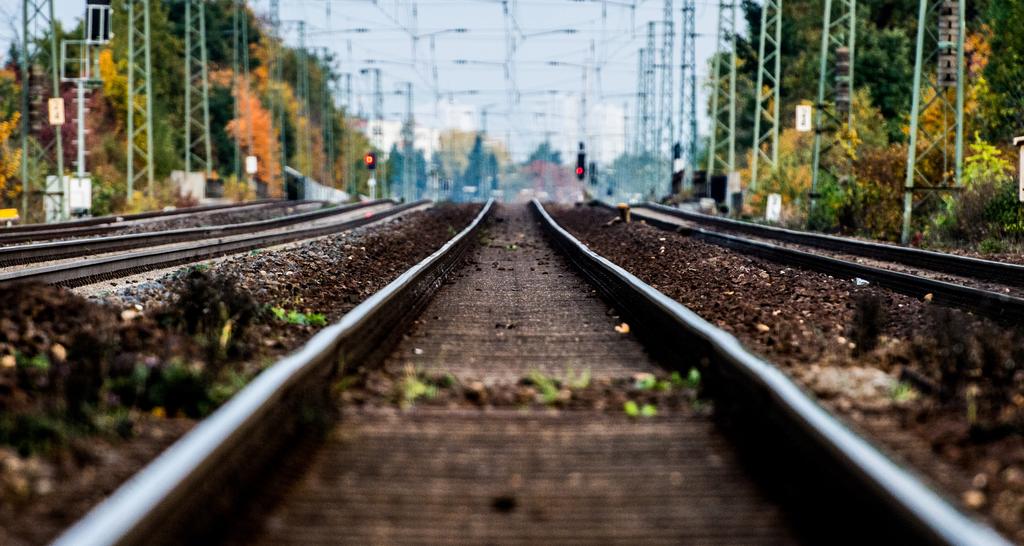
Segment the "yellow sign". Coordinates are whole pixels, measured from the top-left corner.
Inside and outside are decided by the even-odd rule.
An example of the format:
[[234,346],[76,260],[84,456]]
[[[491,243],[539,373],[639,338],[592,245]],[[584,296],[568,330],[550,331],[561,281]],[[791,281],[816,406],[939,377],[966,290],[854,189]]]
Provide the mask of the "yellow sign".
[[18,209],[13,208],[5,208],[0,210],[0,221],[13,220],[19,219]]
[[51,98],[48,100],[49,120],[50,125],[57,126],[65,124],[65,114],[63,98]]

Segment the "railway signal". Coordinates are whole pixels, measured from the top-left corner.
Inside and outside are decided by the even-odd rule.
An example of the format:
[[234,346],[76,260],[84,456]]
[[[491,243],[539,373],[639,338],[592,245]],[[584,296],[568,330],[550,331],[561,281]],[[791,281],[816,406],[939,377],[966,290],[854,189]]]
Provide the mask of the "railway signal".
[[580,142],[578,151],[577,156],[577,161],[576,165],[575,172],[577,179],[581,181],[585,179],[586,169],[586,155],[584,149],[584,143]]
[[364,155],[364,163],[367,169],[371,171],[375,171],[377,164],[377,156],[375,152],[369,152]]

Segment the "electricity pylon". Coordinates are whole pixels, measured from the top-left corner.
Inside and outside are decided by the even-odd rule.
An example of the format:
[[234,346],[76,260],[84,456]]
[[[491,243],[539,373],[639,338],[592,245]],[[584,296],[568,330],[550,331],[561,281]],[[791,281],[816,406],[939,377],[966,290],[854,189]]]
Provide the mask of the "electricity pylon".
[[[22,0],[23,9],[21,55],[21,148],[22,220],[28,221],[29,194],[32,188],[31,177],[42,171],[44,175],[50,172],[58,176],[63,176],[63,150],[60,126],[52,129],[52,137],[45,141],[41,128],[48,123],[46,104],[41,104],[46,94],[46,84],[49,83],[49,97],[60,98],[59,60],[56,21],[54,17],[53,0]],[[51,69],[48,83],[41,69],[48,63]],[[49,52],[40,39],[49,35]],[[30,132],[36,132],[34,138],[30,137]]]
[[[904,244],[910,241],[915,192],[926,192],[925,196],[959,187],[962,182],[963,148],[965,3],[961,0],[920,0],[913,86],[910,133],[905,184],[903,222],[901,239]],[[921,119],[926,113],[940,124],[935,127],[921,127]],[[930,70],[925,74],[925,61],[935,62],[934,79]]]
[[[658,134],[656,142],[657,186],[662,184],[667,180],[664,176],[664,162],[662,156],[664,150],[671,150],[675,134],[673,120],[674,110],[673,106],[674,36],[673,9],[673,0],[664,0],[662,44],[660,70],[662,75],[660,93],[660,110],[661,120],[658,126]],[[671,174],[671,165],[667,171]]]
[[402,196],[405,201],[411,201],[415,192],[415,175],[414,144],[415,125],[413,109],[413,87],[411,82],[406,82],[405,87],[406,109],[406,118],[402,128],[403,150],[403,187]]
[[642,136],[643,142],[643,152],[647,154],[655,154],[659,145],[657,141],[658,133],[658,121],[656,97],[656,65],[657,51],[655,47],[655,21],[650,21],[647,27],[645,64],[643,74],[645,92],[643,96],[644,104],[641,121],[643,125],[644,132]]
[[756,85],[755,90],[756,100],[752,149],[750,191],[754,190],[760,182],[763,169],[769,172],[776,170],[778,163],[780,124],[780,101],[782,0],[765,0],[762,8]]
[[[270,83],[281,86],[283,79],[283,37],[281,33],[281,25],[279,5],[279,0],[269,0],[269,17],[272,37],[270,41],[272,45],[270,55],[271,62]],[[276,128],[276,136],[279,140],[280,168],[279,176],[283,186],[285,179],[285,167],[287,166],[286,113],[283,94],[279,92],[272,99],[272,121],[270,128],[271,133],[270,138],[271,143],[275,137],[274,133]]]
[[333,97],[330,75],[329,54],[327,48],[323,48],[321,68],[321,125],[324,156],[324,168],[323,183],[330,187],[334,187],[335,171],[334,158],[335,142],[334,136]]
[[682,63],[681,68],[680,116],[681,142],[683,146],[685,166],[684,187],[691,188],[697,159],[698,139],[697,101],[696,52],[695,42],[696,34],[695,30],[696,24],[695,0],[683,0],[682,13],[681,44]]
[[[723,171],[727,175],[735,170],[736,97],[736,77],[737,67],[736,34],[735,26],[737,9],[735,1],[719,2],[719,14],[717,30],[717,45],[714,60],[712,83],[712,115],[709,140],[708,157],[708,179],[717,172]],[[723,83],[723,62],[726,58],[729,62],[727,81]]]
[[[212,175],[209,103],[208,61],[206,42],[205,0],[185,0],[185,59],[186,63],[185,102],[186,117],[185,124],[185,173],[192,172],[193,160],[204,173],[207,179]],[[193,94],[199,95],[198,104],[194,104]]]
[[308,55],[305,45],[305,22],[300,20],[297,25],[299,46],[296,50],[296,79],[295,88],[298,107],[296,145],[296,160],[301,159],[305,165],[306,175],[311,175],[313,167],[311,137],[312,139],[310,108]]
[[127,202],[132,203],[135,186],[145,178],[147,193],[152,196],[154,189],[153,140],[152,121],[151,51],[150,38],[150,0],[127,0],[129,26],[128,33],[127,130],[126,156],[127,176]]
[[[835,142],[824,143],[825,133],[831,133],[841,139],[844,128],[849,131],[853,125],[852,95],[855,81],[854,76],[856,36],[856,0],[834,0],[838,6],[838,13],[833,14],[833,0],[824,0],[824,7],[819,65],[818,95],[815,105],[815,130],[810,198],[810,210],[814,210],[824,169],[822,157],[833,146]],[[833,176],[848,178],[851,173],[833,173]],[[832,87],[826,85],[830,75],[835,79]]]
[[[237,93],[237,87],[239,80],[249,89],[249,53],[248,30],[248,13],[245,7],[245,0],[235,0],[232,12],[233,16],[233,43],[231,89],[233,95]],[[242,162],[240,138],[234,138],[234,170],[236,175],[240,180],[244,173]],[[247,153],[252,154],[252,126],[251,119],[245,124],[247,133],[245,142]],[[239,119],[242,114],[237,97],[233,101],[234,119]],[[247,108],[245,114],[247,118],[251,118],[251,113]]]

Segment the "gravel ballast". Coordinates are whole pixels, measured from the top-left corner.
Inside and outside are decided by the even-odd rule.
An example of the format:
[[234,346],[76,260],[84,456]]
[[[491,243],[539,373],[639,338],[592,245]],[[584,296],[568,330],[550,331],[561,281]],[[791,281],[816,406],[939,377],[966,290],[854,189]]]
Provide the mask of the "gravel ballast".
[[989,518],[1016,541],[1024,541],[1024,444],[1021,425],[1024,402],[1024,334],[965,313],[953,311],[873,286],[784,266],[635,222],[628,224],[614,222],[615,213],[587,207],[553,208],[555,219],[589,247],[738,338],[749,348],[777,365],[818,396],[824,404],[922,472],[964,506]]

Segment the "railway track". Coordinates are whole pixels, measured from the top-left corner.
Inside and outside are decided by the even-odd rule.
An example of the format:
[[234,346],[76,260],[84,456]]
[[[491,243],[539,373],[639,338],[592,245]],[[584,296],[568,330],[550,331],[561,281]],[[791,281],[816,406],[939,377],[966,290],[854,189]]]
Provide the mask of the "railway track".
[[745,234],[761,238],[886,261],[949,274],[960,277],[1015,286],[1024,286],[1024,265],[1001,262],[895,245],[762,225],[686,211],[654,203],[645,203],[635,207],[640,215],[646,217],[645,211],[666,215],[688,222],[720,230]]
[[236,235],[280,228],[351,212],[361,209],[391,202],[387,200],[377,200],[339,207],[327,208],[275,218],[234,224],[121,235],[47,242],[0,247],[0,267],[42,262],[152,246]]
[[181,217],[198,215],[202,216],[250,210],[269,207],[282,207],[300,205],[304,203],[272,199],[258,201],[206,206],[114,216],[106,216],[48,224],[32,224],[0,228],[0,245],[8,245],[34,241],[44,241],[106,234],[122,230],[136,224],[176,219]]
[[[915,298],[926,298],[938,304],[967,310],[1005,323],[1024,321],[1024,299],[1009,289],[998,291],[991,283],[1018,285],[1022,279],[1023,266],[920,250],[761,226],[682,211],[659,205],[647,204],[635,210],[635,217],[659,228],[680,232],[697,239],[790,266],[800,267],[842,278],[863,280]],[[694,227],[689,223],[700,221],[717,227],[728,226],[731,231],[756,231],[758,238],[786,237],[787,243],[800,239],[799,245],[824,249],[837,253],[846,253],[866,256],[877,262],[893,261],[902,264],[913,263],[913,257],[922,254],[929,255],[915,265],[953,274],[960,278],[987,281],[982,284],[966,284],[883,267],[876,263],[870,265],[835,256],[708,229]],[[975,271],[971,267],[978,262],[986,264]],[[612,209],[610,205],[596,202],[596,206]]]
[[[63,262],[56,264],[15,270],[0,274],[0,285],[25,282],[39,282],[74,287],[152,270],[174,266],[264,247],[317,237],[351,229],[381,220],[427,204],[427,201],[419,201],[357,216],[366,206],[358,206],[342,211],[341,215],[356,216],[350,219],[335,221],[331,218],[338,214],[317,214],[303,221],[312,223],[307,228],[288,223],[274,225],[274,229],[266,230],[264,226],[241,225],[229,227],[242,233],[199,241],[194,244],[164,244],[181,242],[181,233],[157,234],[146,240],[146,247],[123,254]],[[385,202],[375,202],[367,206],[381,205]]]
[[[783,543],[804,540],[1004,544],[993,530],[967,517],[822,409],[773,366],[749,353],[732,337],[580,244],[535,202],[530,210],[499,210],[488,202],[474,222],[444,246],[270,368],[56,541],[62,545],[176,543],[203,536],[242,542],[462,542]],[[382,404],[347,405],[331,395],[340,378],[370,370],[416,370],[448,373],[460,384],[497,387],[531,370],[548,373],[587,362],[597,385],[613,385],[616,377],[699,367],[716,416],[683,409],[638,422],[601,410],[527,411],[498,405],[487,411],[420,407],[402,413]],[[311,434],[310,417],[341,413],[341,420],[328,420],[323,438]],[[612,305],[632,327],[632,335],[611,328],[620,321],[604,302]],[[241,517],[223,517],[245,503]]]

